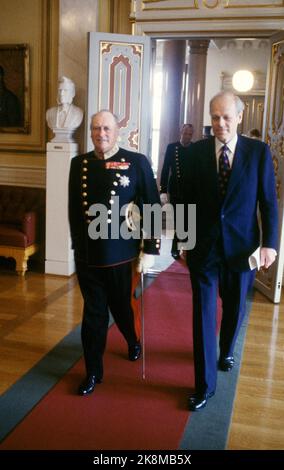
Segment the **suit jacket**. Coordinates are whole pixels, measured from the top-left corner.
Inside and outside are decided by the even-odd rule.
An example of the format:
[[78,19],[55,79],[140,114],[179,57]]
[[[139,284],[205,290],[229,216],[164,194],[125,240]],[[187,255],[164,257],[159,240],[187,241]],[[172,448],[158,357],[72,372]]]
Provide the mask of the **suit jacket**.
[[[69,217],[72,245],[76,259],[84,262],[91,266],[110,266],[130,261],[136,258],[139,252],[141,243],[139,230],[138,237],[126,239],[121,232],[117,230],[122,224],[126,225],[125,214],[122,208],[127,206],[132,200],[141,210],[143,204],[160,204],[159,194],[151,167],[145,156],[120,148],[115,155],[106,160],[98,160],[93,151],[73,158],[71,162],[69,181]],[[143,240],[144,244],[143,251],[150,254],[159,254],[159,240],[148,233],[147,239]],[[93,235],[96,228],[96,223],[101,217],[101,230],[105,230],[105,234],[95,239]],[[97,207],[100,212],[94,214],[90,208],[94,204],[101,204]],[[117,199],[118,195],[118,205],[116,205]]]
[[[205,265],[211,250],[217,240],[221,240],[225,257],[231,269],[238,271],[249,270],[248,258],[260,243],[260,226],[262,233],[262,246],[277,249],[278,245],[278,211],[275,184],[274,169],[270,151],[268,145],[262,142],[242,136],[238,136],[231,174],[225,198],[222,204],[218,188],[218,179],[214,137],[200,141],[190,146],[190,152],[185,171],[185,178],[183,190],[184,202],[196,204],[196,244],[194,249],[188,252],[188,263],[190,268],[198,269]],[[262,220],[258,220],[258,207]]]
[[180,142],[176,142],[168,145],[166,151],[162,170],[161,174],[160,187],[160,193],[169,193],[172,200],[179,199],[181,195],[182,185],[182,179],[184,163],[186,159],[188,152],[188,147],[183,147]]

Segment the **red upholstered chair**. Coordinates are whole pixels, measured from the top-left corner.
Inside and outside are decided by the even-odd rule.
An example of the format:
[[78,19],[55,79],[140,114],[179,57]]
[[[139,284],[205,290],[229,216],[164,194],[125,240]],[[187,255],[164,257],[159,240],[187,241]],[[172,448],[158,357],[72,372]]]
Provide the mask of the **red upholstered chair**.
[[27,267],[27,262],[29,257],[37,251],[38,247],[36,243],[37,214],[35,209],[38,201],[38,194],[35,188],[18,188],[6,186],[0,186],[0,256],[11,257],[16,260],[16,271],[24,277]]

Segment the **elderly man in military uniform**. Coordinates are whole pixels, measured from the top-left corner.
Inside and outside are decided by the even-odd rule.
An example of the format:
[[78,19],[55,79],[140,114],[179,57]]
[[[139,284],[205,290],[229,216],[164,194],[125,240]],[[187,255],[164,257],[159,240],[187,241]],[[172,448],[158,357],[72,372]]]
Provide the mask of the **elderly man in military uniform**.
[[[160,187],[160,194],[161,202],[164,206],[168,201],[168,195],[169,193],[169,198],[174,210],[174,217],[176,213],[176,204],[181,203],[182,179],[184,160],[187,156],[189,146],[192,140],[194,129],[192,124],[187,123],[182,126],[180,136],[180,141],[178,142],[170,143],[167,147],[161,174]],[[175,259],[179,259],[178,240],[177,235],[175,231],[172,245],[171,254]]]
[[[91,120],[91,134],[94,150],[72,159],[69,180],[69,216],[72,244],[74,251],[77,275],[84,302],[83,316],[81,334],[86,370],[86,377],[79,388],[79,395],[86,395],[94,391],[96,384],[101,383],[103,376],[103,354],[105,349],[109,319],[109,309],[128,346],[128,359],[133,362],[141,356],[140,329],[140,319],[134,295],[135,284],[133,280],[139,278],[137,271],[144,271],[154,263],[154,254],[159,254],[160,238],[149,235],[143,241],[143,249],[140,237],[123,237],[120,231],[113,236],[113,225],[115,220],[114,207],[118,200],[120,214],[121,208],[134,203],[141,207],[145,204],[160,204],[159,194],[150,164],[144,155],[119,148],[117,142],[119,131],[117,118],[109,111],[103,110],[94,115]],[[105,208],[105,223],[107,230],[98,235],[93,227],[96,221],[94,207]],[[125,219],[124,215],[119,215],[120,222]]]

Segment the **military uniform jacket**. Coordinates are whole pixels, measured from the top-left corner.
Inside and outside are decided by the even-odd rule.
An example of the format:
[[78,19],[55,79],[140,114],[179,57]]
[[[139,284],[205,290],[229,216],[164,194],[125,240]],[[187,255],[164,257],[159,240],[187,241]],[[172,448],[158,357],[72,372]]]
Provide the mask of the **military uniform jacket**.
[[187,147],[182,146],[180,142],[176,142],[168,145],[166,150],[164,162],[161,174],[160,187],[160,193],[169,193],[172,199],[176,199],[181,196],[182,188],[182,178],[184,163],[188,153],[189,146]]
[[[114,225],[119,215],[119,225],[125,221],[125,216],[120,214],[121,208],[133,202],[142,209],[143,204],[160,204],[159,194],[151,167],[147,159],[144,155],[136,153],[120,148],[116,154],[105,160],[98,159],[93,151],[73,158],[71,164],[69,179],[69,217],[72,245],[74,249],[75,259],[85,262],[89,265],[101,267],[110,266],[130,261],[137,257],[141,247],[140,231],[139,239],[131,237],[126,239],[114,229]],[[100,218],[104,213],[102,225],[107,232],[103,237],[99,236],[96,240],[90,236],[90,228],[93,234],[98,216],[91,207],[96,203],[96,208],[100,207],[104,210],[99,213]],[[143,252],[150,254],[159,254],[160,239],[152,237],[149,233],[147,239],[143,240]],[[96,225],[97,229],[102,227]]]

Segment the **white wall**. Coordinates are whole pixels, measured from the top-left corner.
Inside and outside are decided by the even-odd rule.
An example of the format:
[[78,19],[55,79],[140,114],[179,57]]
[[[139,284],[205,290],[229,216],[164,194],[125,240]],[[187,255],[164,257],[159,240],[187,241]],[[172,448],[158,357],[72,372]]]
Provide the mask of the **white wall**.
[[211,123],[209,112],[209,102],[212,97],[221,90],[221,73],[224,72],[231,75],[236,71],[240,69],[246,69],[253,72],[256,71],[266,74],[269,51],[269,43],[265,40],[257,40],[253,41],[247,40],[227,40],[217,39],[215,44],[212,40],[208,50],[206,76],[205,98],[204,111],[204,125],[210,125]]
[[[85,104],[87,100],[88,43],[88,31],[97,31],[98,17],[98,0],[60,0],[60,15],[59,38],[59,57],[58,72],[59,76],[65,75],[73,80],[76,86],[76,95],[73,103],[85,110]],[[85,133],[85,126],[90,125],[86,121],[86,117],[84,117],[83,123],[77,132],[77,137],[76,141],[79,141],[82,152]]]

